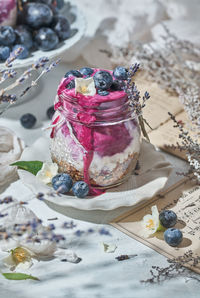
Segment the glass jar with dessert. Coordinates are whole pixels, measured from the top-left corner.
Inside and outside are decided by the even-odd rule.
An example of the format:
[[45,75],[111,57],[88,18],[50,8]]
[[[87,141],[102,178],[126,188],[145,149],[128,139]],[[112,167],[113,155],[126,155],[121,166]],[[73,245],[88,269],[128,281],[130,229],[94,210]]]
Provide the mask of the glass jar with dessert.
[[66,172],[76,181],[83,180],[92,187],[97,188],[109,188],[119,185],[127,179],[135,168],[139,156],[141,141],[141,134],[137,116],[130,104],[127,94],[123,89],[123,85],[127,78],[127,69],[118,67],[113,71],[97,69],[84,68],[67,72],[65,76],[62,80],[58,88],[54,106],[56,111],[52,120],[51,145],[51,150],[52,160],[58,164],[60,172]]

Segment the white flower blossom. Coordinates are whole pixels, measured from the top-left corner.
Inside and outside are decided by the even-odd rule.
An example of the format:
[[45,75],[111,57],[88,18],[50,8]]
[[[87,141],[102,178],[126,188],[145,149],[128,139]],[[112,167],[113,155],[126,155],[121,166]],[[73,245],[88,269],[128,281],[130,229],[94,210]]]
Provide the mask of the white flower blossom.
[[75,78],[75,94],[80,93],[87,96],[92,96],[96,94],[96,90],[94,81],[93,77],[85,79],[83,78]]
[[151,207],[152,214],[148,214],[143,217],[142,225],[144,230],[144,234],[143,236],[147,237],[155,233],[159,229],[160,225],[159,217],[159,213],[156,205]]
[[43,163],[43,165],[41,169],[36,175],[36,177],[44,183],[46,184],[51,183],[52,178],[58,173],[58,165],[55,163],[49,162],[45,162],[47,163]]
[[33,259],[38,260],[43,260],[55,257],[54,254],[57,248],[55,243],[51,241],[47,240],[42,240],[42,241],[38,243],[34,242],[29,242],[21,241],[21,242],[11,240],[13,241],[7,241],[7,246],[5,241],[3,248],[1,245],[2,252],[3,251],[10,251],[10,255],[7,257],[3,259],[3,264],[7,267],[12,271],[17,269],[18,270],[20,269],[25,270],[29,268],[33,265]]

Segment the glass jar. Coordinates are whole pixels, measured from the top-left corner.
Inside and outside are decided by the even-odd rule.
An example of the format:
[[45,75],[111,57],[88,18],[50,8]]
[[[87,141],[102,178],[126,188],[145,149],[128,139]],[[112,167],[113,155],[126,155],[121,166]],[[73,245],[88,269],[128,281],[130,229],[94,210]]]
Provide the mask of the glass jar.
[[78,181],[83,180],[90,185],[96,188],[108,188],[113,187],[122,183],[129,177],[136,165],[140,151],[141,139],[140,129],[137,117],[129,105],[129,101],[127,95],[124,91],[119,91],[113,92],[106,96],[95,95],[95,97],[86,96],[82,96],[78,94],[74,95],[65,88],[66,82],[64,78],[59,87],[55,103],[55,112],[52,124],[54,126],[51,135],[51,152],[52,160],[58,164],[60,172],[64,172],[70,174],[74,181]]

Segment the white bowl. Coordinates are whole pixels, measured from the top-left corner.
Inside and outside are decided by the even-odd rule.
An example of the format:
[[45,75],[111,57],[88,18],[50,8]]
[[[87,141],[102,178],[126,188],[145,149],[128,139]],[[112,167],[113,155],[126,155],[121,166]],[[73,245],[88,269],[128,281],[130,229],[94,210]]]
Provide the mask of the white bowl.
[[[22,68],[30,66],[32,64],[37,61],[40,57],[44,57],[44,56],[49,58],[49,60],[53,59],[57,57],[61,57],[64,53],[67,58],[68,54],[68,51],[72,49],[83,37],[85,33],[86,27],[86,21],[84,16],[74,4],[73,6],[73,1],[69,2],[72,3],[71,7],[70,12],[75,15],[76,19],[75,20],[71,25],[71,30],[76,29],[78,30],[76,34],[70,38],[63,41],[61,45],[57,45],[59,46],[55,49],[50,51],[45,51],[39,50],[32,52],[30,56],[28,58],[24,59],[16,59],[13,63],[13,68]],[[79,53],[81,52],[77,52],[77,48],[76,46],[76,50],[70,51],[70,57],[69,61],[73,61]],[[0,63],[0,69],[2,69],[6,68],[4,64],[5,63]],[[63,8],[63,15],[65,15],[65,9],[67,8]],[[70,1],[65,1],[68,2]],[[80,47],[79,50],[80,51]]]

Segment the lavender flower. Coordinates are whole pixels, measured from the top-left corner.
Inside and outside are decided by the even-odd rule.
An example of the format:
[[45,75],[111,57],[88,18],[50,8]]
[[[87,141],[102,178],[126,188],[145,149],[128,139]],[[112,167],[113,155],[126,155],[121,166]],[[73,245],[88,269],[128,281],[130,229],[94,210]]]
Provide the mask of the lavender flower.
[[[11,104],[15,103],[18,98],[18,97],[22,97],[34,86],[36,86],[38,81],[41,77],[41,76],[50,71],[57,66],[60,61],[60,59],[59,59],[49,64],[51,65],[47,66],[47,62],[50,60],[46,57],[41,57],[39,60],[32,64],[29,68],[25,70],[21,76],[16,79],[13,83],[7,85],[7,87],[1,89],[0,92],[0,103],[8,103],[8,104],[0,113],[1,114],[7,110]],[[20,55],[24,48],[20,47],[12,52],[11,51],[10,57],[6,60],[5,65],[7,67],[11,69],[1,70],[0,71],[0,84],[4,82],[8,79],[10,78],[14,78],[17,74],[15,70],[11,68],[12,66],[12,62]],[[16,94],[6,94],[6,93],[14,88],[26,83],[31,76],[33,71],[38,70],[43,69],[35,81],[32,81],[30,85],[29,85],[23,90],[19,96]]]

